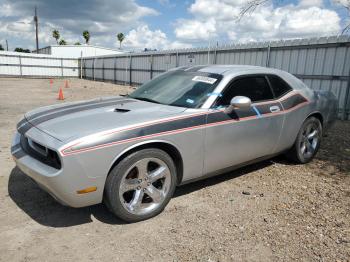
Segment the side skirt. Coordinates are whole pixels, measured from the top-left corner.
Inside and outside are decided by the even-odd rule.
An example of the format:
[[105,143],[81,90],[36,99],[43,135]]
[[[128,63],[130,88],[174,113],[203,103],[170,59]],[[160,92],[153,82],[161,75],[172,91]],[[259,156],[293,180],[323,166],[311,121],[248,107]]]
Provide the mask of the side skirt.
[[178,186],[186,185],[187,184],[198,181],[202,180],[219,175],[223,175],[224,174],[238,169],[249,165],[264,161],[265,160],[271,159],[286,152],[287,150],[283,150],[283,151],[269,155],[265,156],[255,159],[236,165],[232,166],[209,173],[202,176],[191,179],[184,181],[181,182]]

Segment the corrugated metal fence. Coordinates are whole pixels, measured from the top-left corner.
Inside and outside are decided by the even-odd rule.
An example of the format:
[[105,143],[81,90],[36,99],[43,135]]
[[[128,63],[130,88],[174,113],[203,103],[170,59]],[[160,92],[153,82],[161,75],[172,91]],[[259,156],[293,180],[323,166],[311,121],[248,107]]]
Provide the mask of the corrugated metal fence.
[[30,77],[79,77],[78,59],[74,59],[53,57],[49,55],[31,54],[22,53],[14,52],[0,51],[0,76]]
[[265,66],[282,69],[296,75],[310,87],[317,90],[331,90],[338,97],[340,110],[339,115],[342,119],[349,119],[350,109],[350,37],[345,35],[340,37],[331,37],[256,43],[215,47],[211,49],[205,48],[173,50],[158,52],[151,52],[135,53],[111,56],[84,58],[82,64],[84,78],[102,81],[110,81],[115,83],[131,85],[138,85],[171,68],[187,65],[214,64],[239,64]]

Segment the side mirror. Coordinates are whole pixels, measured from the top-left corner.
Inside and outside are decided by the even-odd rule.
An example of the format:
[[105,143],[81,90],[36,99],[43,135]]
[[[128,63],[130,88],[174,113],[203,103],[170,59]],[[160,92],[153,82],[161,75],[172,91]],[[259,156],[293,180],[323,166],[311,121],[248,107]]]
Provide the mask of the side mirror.
[[251,106],[251,99],[247,97],[243,96],[236,96],[232,98],[230,102],[230,106],[225,110],[225,113],[231,113],[233,110],[238,109],[249,109]]

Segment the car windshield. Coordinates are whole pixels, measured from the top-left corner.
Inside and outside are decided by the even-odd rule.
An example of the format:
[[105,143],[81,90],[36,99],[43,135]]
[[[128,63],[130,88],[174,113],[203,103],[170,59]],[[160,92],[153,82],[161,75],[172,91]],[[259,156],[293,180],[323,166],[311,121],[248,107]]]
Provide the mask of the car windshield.
[[183,71],[178,70],[168,72],[144,84],[132,93],[129,96],[129,97],[145,101],[168,105],[192,108],[197,108],[201,106],[212,93],[222,78],[222,75],[212,73]]

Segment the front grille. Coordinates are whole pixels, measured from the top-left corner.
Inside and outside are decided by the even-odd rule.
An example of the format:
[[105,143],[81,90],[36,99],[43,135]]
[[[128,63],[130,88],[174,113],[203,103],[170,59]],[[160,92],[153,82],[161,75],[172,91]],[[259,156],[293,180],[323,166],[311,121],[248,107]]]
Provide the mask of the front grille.
[[20,138],[22,148],[27,154],[41,162],[47,165],[57,169],[61,169],[61,162],[57,152],[46,147],[28,138],[23,135],[21,135],[21,140]]

